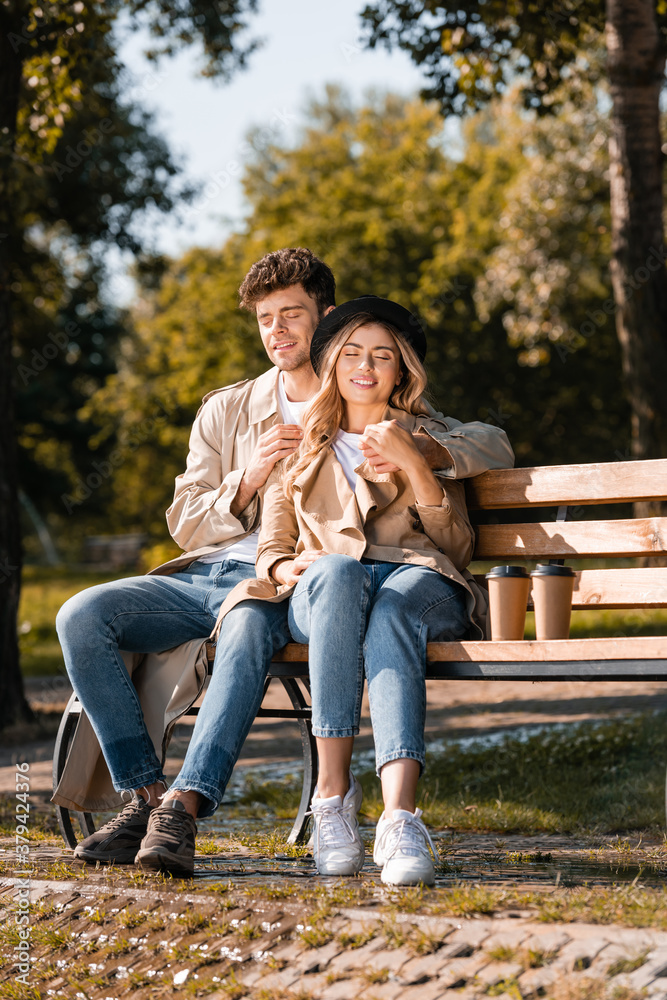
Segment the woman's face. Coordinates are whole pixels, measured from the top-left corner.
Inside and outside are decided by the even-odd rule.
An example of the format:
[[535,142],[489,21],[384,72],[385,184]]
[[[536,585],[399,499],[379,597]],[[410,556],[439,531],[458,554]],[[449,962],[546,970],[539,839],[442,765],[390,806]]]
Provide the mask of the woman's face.
[[336,374],[339,391],[342,397],[346,402],[364,405],[376,405],[388,401],[395,387],[400,381],[400,351],[394,337],[383,327],[378,324],[371,323],[355,329],[343,346],[336,365]]

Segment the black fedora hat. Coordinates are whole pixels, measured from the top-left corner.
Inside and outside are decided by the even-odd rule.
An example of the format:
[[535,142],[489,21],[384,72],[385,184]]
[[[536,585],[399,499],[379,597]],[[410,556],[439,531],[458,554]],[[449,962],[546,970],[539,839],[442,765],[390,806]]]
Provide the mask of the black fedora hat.
[[378,320],[388,323],[405,336],[419,357],[420,361],[424,361],[427,346],[425,333],[420,322],[414,314],[394,301],[368,294],[351,300],[335,308],[323,318],[314,333],[311,343],[310,353],[312,366],[318,375],[325,350],[333,338],[347,321],[360,314],[369,314]]

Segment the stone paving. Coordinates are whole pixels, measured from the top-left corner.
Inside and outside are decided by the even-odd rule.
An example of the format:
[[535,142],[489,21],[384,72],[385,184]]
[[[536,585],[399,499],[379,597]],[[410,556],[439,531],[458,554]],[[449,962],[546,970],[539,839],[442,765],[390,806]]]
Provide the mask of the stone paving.
[[[605,923],[546,922],[538,907],[504,908],[456,917],[429,904],[460,885],[511,894],[513,889],[561,899],[585,886],[607,893],[662,892],[667,872],[667,847],[662,839],[540,837],[457,834],[437,837],[441,856],[436,889],[422,898],[409,892],[393,895],[380,886],[378,870],[368,861],[361,880],[325,880],[315,876],[311,858],[283,858],[233,845],[198,858],[196,877],[191,883],[149,881],[126,870],[120,875],[71,865],[71,853],[52,843],[32,844],[30,879],[18,878],[11,842],[0,843],[0,999],[21,1000],[54,997],[91,1000],[172,996],[260,1000],[353,1000],[416,1000],[547,997],[556,1000],[634,1000],[641,997],[667,997],[667,930]],[[437,685],[429,726],[432,739],[445,729],[462,735],[599,716],[644,707],[644,700],[667,698],[667,685],[640,694],[623,684],[584,692],[578,685],[539,685],[539,697],[529,688],[506,690],[501,682],[464,684]],[[0,756],[0,792],[13,789],[16,754],[31,762],[31,810],[49,795],[51,743],[7,748]],[[242,765],[253,767],[280,754],[293,761],[299,741],[275,724],[254,726]],[[15,959],[24,953],[17,919],[28,916],[29,971],[23,977]],[[659,924],[667,929],[667,900]]]
[[[364,907],[334,904],[324,896],[308,905],[288,898],[268,899],[226,883],[206,893],[175,892],[166,887],[106,887],[92,881],[31,879],[28,908],[23,880],[5,878],[0,884],[3,966],[0,976],[0,997],[67,997],[100,1000],[178,995],[259,1000],[338,1000],[418,1000],[552,997],[556,1000],[667,998],[667,931],[579,923],[546,926],[524,911],[504,911],[493,917],[468,918],[428,916],[387,909],[381,897]],[[29,972],[23,976],[32,991],[16,989],[18,970],[12,967],[11,945],[16,943],[15,916],[27,912],[30,922]]]

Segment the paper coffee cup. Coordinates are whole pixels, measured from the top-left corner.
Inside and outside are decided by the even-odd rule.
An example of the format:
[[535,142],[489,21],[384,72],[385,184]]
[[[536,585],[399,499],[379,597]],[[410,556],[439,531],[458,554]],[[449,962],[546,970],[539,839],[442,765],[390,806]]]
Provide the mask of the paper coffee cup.
[[523,640],[528,595],[530,584],[530,579],[526,570],[519,566],[495,566],[485,575],[488,583],[491,636],[493,640]]
[[569,635],[574,581],[575,574],[571,567],[548,564],[540,564],[531,572],[536,636],[537,640],[558,639],[567,639]]

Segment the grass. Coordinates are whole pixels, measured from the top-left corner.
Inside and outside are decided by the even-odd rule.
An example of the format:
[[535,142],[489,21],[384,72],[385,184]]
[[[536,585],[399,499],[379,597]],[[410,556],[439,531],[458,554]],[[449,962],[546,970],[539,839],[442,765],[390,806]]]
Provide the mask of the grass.
[[[667,631],[667,610],[657,609],[632,611],[605,610],[591,611],[578,610],[572,611],[570,633],[571,638],[638,636],[643,635],[665,635]],[[534,612],[527,612],[525,639],[535,639]]]
[[[665,816],[664,777],[667,758],[667,713],[648,713],[599,722],[588,722],[540,732],[527,739],[508,738],[491,746],[461,748],[454,744],[441,754],[429,756],[419,788],[420,804],[430,828],[493,832],[500,834],[574,833],[617,834],[635,830],[664,828]],[[277,819],[294,817],[302,787],[289,777],[264,784],[255,783],[247,788],[244,800],[263,803]],[[301,856],[306,849],[287,845],[276,830],[261,834],[243,832],[232,838],[267,855]],[[379,783],[373,770],[357,774],[364,790],[363,819],[375,823],[382,811]],[[544,864],[551,860],[547,853],[507,854],[508,864]],[[213,842],[205,847],[206,853],[215,851]],[[452,871],[443,861],[443,871]]]
[[[34,804],[30,803],[31,809],[27,819],[28,836],[31,842],[40,841],[62,843],[57,821],[53,807],[49,805],[39,808]],[[0,797],[0,837],[14,837],[16,833],[17,819],[15,798],[3,793]]]
[[[609,834],[641,829],[663,829],[665,818],[664,778],[667,755],[667,713],[663,712],[567,727],[561,730],[541,732],[525,740],[509,739],[489,747],[462,749],[454,745],[442,754],[429,758],[420,788],[421,804],[430,827],[509,833],[583,833]],[[382,809],[378,784],[372,772],[359,776],[364,790],[364,810],[369,819],[377,819]],[[540,863],[547,858],[526,856],[525,863]]]
[[64,674],[65,670],[61,651],[55,628],[55,618],[59,609],[66,600],[88,587],[120,578],[129,574],[110,575],[91,572],[69,572],[58,569],[50,569],[39,567],[25,567],[22,576],[22,585],[18,619],[21,668],[24,676],[47,676]]

